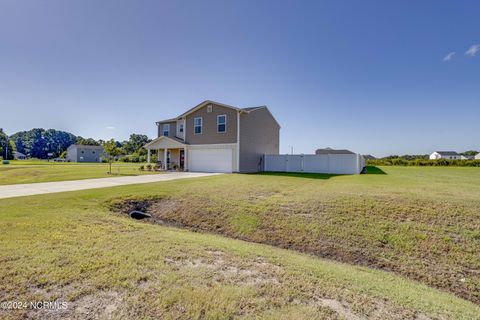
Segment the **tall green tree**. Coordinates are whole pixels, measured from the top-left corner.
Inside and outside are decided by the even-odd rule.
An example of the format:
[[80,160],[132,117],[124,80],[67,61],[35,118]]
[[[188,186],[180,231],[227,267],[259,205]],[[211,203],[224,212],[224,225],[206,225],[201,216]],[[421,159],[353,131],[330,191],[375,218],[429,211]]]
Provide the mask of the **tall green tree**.
[[150,141],[152,141],[145,135],[137,134],[133,133],[135,134],[131,134],[129,140],[123,142],[123,147],[125,154],[132,154],[136,153],[137,154],[142,155],[146,154],[146,150],[143,147],[144,145]]
[[[7,134],[4,132],[2,128],[0,128],[0,157],[5,158],[6,157],[6,159],[11,160],[13,159],[13,153],[15,150],[15,146],[12,140],[8,138]],[[7,143],[8,145],[8,150],[7,155],[4,153],[6,153]]]
[[[51,129],[36,128],[31,130],[18,132],[14,134],[10,137],[19,152],[24,153],[27,157],[43,159],[46,159],[50,153],[55,157],[60,157],[71,144],[91,145],[104,145],[106,142],[102,140],[97,140],[90,138],[84,138],[80,136],[76,136],[68,132]],[[150,141],[146,135],[136,134],[130,134],[129,140],[122,142],[115,141],[116,147],[121,149],[121,154],[143,156],[147,153],[143,146]]]
[[42,159],[47,158],[49,153],[51,153],[56,157],[60,155],[64,151],[72,144],[76,142],[76,137],[72,134],[67,132],[50,129],[46,130],[42,128],[36,128],[31,130],[18,132],[12,135],[11,138],[14,142],[18,151],[30,157]]
[[472,150],[468,150],[470,151],[466,151],[462,153],[461,154],[465,156],[474,156],[478,154],[479,152],[480,151]]
[[100,142],[95,140],[91,138],[84,138],[80,136],[79,135],[76,139],[75,143],[81,145],[99,146],[102,144]]

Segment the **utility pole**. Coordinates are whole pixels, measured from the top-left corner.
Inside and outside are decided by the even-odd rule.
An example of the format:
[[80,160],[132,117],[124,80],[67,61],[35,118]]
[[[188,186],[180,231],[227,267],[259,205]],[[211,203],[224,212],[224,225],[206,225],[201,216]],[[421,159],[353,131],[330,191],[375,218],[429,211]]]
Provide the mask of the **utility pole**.
[[7,134],[6,136],[6,143],[5,156],[5,160],[8,160],[8,152],[9,138]]
[[294,153],[294,149],[292,145],[291,147],[291,155],[295,154]]

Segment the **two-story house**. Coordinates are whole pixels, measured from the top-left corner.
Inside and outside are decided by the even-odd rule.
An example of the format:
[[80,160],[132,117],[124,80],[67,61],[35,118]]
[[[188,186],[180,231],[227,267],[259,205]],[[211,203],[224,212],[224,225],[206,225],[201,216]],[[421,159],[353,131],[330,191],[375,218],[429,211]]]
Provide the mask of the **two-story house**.
[[264,154],[279,154],[279,134],[280,126],[266,106],[246,108],[240,108],[212,101],[207,100],[194,107],[175,118],[156,122],[158,129],[158,138],[145,145],[148,152],[148,160],[150,164],[152,150],[156,150],[157,161],[165,169],[177,168],[187,171],[210,172],[257,172],[263,169],[262,159]]
[[102,162],[102,158],[106,156],[105,155],[104,148],[101,146],[79,145],[73,144],[66,149],[67,153],[66,160],[70,162]]
[[430,160],[446,159],[449,160],[459,160],[461,159],[461,155],[454,151],[434,151],[429,157]]

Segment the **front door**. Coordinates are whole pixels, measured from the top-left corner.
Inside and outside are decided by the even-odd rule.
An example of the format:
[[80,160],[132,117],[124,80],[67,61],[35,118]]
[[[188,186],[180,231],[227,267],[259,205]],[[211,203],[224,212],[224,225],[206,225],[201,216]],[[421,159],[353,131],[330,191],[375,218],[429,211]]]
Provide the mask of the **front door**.
[[184,168],[184,150],[180,150],[180,168]]

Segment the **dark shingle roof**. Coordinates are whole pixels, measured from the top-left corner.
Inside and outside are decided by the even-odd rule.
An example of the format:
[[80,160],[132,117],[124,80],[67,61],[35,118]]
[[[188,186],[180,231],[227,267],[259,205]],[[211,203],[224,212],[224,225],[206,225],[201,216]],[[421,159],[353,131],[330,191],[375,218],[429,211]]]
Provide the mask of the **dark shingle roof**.
[[337,149],[337,150],[329,148],[324,148],[326,149],[317,149],[315,153],[316,154],[354,154],[354,152],[350,151],[351,150],[341,149]]
[[175,122],[179,119],[177,118],[173,118],[169,119],[163,120],[156,122],[159,123],[166,123]]
[[169,138],[183,144],[187,144],[184,140],[179,138],[175,136],[169,136],[166,138]]
[[448,156],[458,156],[461,154],[456,153],[458,152],[452,151],[436,151],[438,154]]
[[74,145],[69,146],[69,148],[72,147],[77,148],[81,148],[98,149],[102,149],[103,151],[103,146],[86,145],[72,144]]
[[253,107],[241,108],[241,110],[248,111],[250,111],[258,109],[263,107],[265,106],[256,106],[258,107]]

